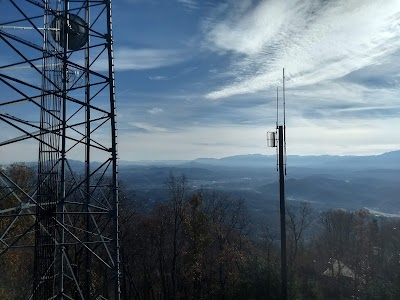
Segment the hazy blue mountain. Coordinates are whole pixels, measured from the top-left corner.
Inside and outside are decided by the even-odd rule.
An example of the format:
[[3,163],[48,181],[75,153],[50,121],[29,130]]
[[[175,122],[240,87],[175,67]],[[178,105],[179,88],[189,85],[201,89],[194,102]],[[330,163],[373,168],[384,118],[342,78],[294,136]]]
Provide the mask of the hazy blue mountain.
[[[307,167],[346,168],[394,168],[393,164],[397,164],[400,165],[400,151],[392,151],[380,155],[366,156],[332,156],[328,155],[314,156],[308,156],[288,155],[287,160],[288,167]],[[251,155],[240,155],[227,157],[219,159],[202,158],[194,160],[195,163],[221,166],[260,167],[270,166],[272,164],[276,164],[276,155],[269,155],[253,154]]]
[[276,157],[272,155],[251,154],[247,155],[238,155],[234,156],[226,157],[220,159],[200,158],[193,161],[195,163],[202,164],[206,164],[220,166],[243,167],[265,167],[266,164],[270,165],[276,163]]
[[[392,213],[400,213],[400,151],[394,151],[379,155],[371,156],[288,156],[287,161],[286,192],[288,205],[294,205],[300,201],[308,201],[321,210],[329,208],[360,209],[366,207],[380,211]],[[276,156],[270,155],[253,154],[232,156],[219,159],[201,158],[190,161],[142,161],[138,162],[120,161],[119,178],[124,188],[134,191],[136,195],[151,204],[159,201],[163,201],[165,197],[165,187],[164,182],[171,172],[176,175],[185,174],[188,178],[192,189],[208,189],[219,190],[245,199],[249,209],[262,218],[277,210],[278,198],[278,176],[276,166]],[[84,172],[84,163],[80,161],[69,160],[72,169],[76,172]],[[97,167],[99,163],[93,162],[92,167]]]
[[[354,209],[360,209],[366,207],[380,211],[396,213],[400,211],[400,203],[398,196],[400,192],[400,150],[382,154],[383,155],[367,156],[288,156],[287,163],[286,196],[289,205],[294,205],[300,201],[307,201],[319,209],[335,208]],[[193,189],[211,189],[223,191],[235,196],[244,198],[250,210],[261,216],[266,216],[272,211],[277,211],[278,189],[276,162],[276,157],[272,155],[253,154],[232,156],[219,159],[201,158],[191,161],[180,161],[176,164],[146,165],[133,165],[125,164],[120,167],[120,177],[124,184],[137,192],[139,196],[152,201],[162,198],[165,178],[172,172],[176,174],[186,174]]]

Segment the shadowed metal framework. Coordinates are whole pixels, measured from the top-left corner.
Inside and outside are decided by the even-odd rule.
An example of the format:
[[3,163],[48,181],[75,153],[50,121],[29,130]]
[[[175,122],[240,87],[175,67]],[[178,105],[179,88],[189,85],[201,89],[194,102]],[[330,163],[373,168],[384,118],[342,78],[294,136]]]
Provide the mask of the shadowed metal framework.
[[14,251],[22,251],[33,260],[31,299],[120,299],[120,268],[118,214],[117,151],[111,6],[111,0],[2,0],[1,4],[0,25],[0,155],[11,162],[13,153],[30,161],[37,161],[37,176],[34,185],[28,188],[22,185],[0,168],[0,259],[8,259],[8,255]]

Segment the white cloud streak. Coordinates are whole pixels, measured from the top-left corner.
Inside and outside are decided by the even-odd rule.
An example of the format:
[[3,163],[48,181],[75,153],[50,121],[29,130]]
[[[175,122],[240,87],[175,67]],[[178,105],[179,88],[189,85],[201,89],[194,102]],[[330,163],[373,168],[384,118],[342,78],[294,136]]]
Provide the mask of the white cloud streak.
[[198,4],[196,0],[177,0],[178,3],[180,3],[186,7],[190,9],[196,9],[198,8]]
[[165,111],[161,108],[157,107],[154,107],[146,111],[148,112],[148,113],[152,115],[156,115],[161,113]]
[[168,80],[169,78],[165,76],[161,76],[160,75],[156,76],[149,76],[148,79],[151,80],[159,81],[162,80]]
[[144,132],[149,133],[155,133],[166,132],[169,131],[165,128],[157,126],[152,125],[152,124],[141,122],[129,122],[128,124]]
[[210,49],[232,55],[232,61],[226,76],[231,78],[230,83],[207,94],[206,98],[217,99],[242,94],[258,92],[277,85],[280,81],[282,68],[286,67],[288,71],[287,75],[290,86],[295,87],[306,86],[326,81],[331,81],[342,77],[356,70],[373,65],[378,65],[400,48],[400,2],[396,0],[343,0],[331,1],[311,0],[307,1],[299,0],[288,1],[271,0],[261,1],[255,6],[251,1],[244,1],[239,5],[233,0],[230,6],[226,6],[224,12],[205,24],[204,29],[206,42]]
[[[185,60],[184,55],[181,50],[167,49],[137,49],[126,47],[118,48],[114,51],[115,68],[118,71],[141,70],[156,69],[177,64]],[[103,57],[94,63],[93,68],[98,71],[104,71],[108,70],[107,62],[105,57]]]
[[154,69],[167,66],[173,65],[178,63],[183,60],[181,51],[165,49],[135,49],[123,48],[115,51],[115,61],[116,69],[121,71],[124,70],[137,70]]

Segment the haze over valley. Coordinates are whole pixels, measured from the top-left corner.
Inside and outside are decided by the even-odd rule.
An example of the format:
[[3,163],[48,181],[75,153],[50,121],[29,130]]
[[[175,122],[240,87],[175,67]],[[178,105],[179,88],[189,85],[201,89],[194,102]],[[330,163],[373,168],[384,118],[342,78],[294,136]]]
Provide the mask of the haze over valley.
[[[326,210],[331,208],[351,210],[366,209],[374,210],[374,214],[383,213],[400,214],[400,208],[398,196],[400,192],[400,187],[397,182],[400,177],[400,150],[372,156],[287,156],[286,198],[288,205],[295,205],[299,202],[309,202],[316,210]],[[165,187],[164,182],[170,172],[176,175],[183,174],[187,176],[192,189],[198,189],[219,190],[244,199],[247,206],[254,216],[261,217],[266,217],[273,212],[277,212],[279,195],[275,156],[255,154],[234,156],[217,159],[202,158],[190,161],[150,161],[132,162],[122,161],[120,165],[120,178],[124,188],[135,192],[137,198],[143,200],[150,205],[163,200]]]

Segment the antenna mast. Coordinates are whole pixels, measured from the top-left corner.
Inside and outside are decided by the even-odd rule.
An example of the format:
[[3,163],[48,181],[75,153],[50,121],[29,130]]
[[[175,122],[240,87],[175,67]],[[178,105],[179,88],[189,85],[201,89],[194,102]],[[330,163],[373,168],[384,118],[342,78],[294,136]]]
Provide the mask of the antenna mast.
[[286,174],[287,159],[286,150],[286,108],[285,89],[285,69],[283,68],[283,107],[283,131],[284,149],[284,160],[285,176]]
[[277,155],[279,175],[280,206],[280,218],[281,240],[281,299],[286,300],[288,299],[287,280],[287,262],[286,239],[286,222],[285,217],[286,213],[285,202],[285,187],[286,165],[286,116],[285,109],[286,111],[285,94],[285,74],[283,68],[283,125],[279,125],[279,106],[278,87],[277,90],[277,109],[276,132],[267,132],[267,145],[270,147],[277,147]]

